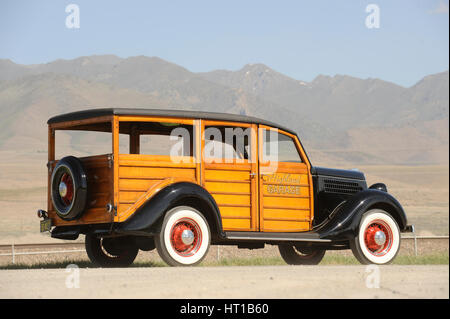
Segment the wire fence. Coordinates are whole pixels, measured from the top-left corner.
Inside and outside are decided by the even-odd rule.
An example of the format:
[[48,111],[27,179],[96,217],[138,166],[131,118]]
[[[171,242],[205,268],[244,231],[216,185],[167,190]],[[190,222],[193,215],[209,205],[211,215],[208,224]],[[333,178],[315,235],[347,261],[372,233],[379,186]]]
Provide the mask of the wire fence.
[[[0,253],[0,256],[12,256],[12,263],[15,264],[16,256],[25,255],[55,254],[65,254],[85,252],[84,243],[63,243],[51,244],[53,243],[45,244],[16,244],[12,244],[4,245],[0,245],[0,251],[10,250],[10,253]],[[84,249],[68,249],[69,245],[71,247],[81,247]],[[42,250],[23,251],[29,249],[44,249]],[[52,247],[55,250],[47,250]]]
[[[0,245],[0,256],[12,256],[12,263],[15,264],[17,256],[26,255],[55,254],[65,254],[85,252],[84,243],[80,242],[75,243],[53,243],[31,244],[14,244]],[[449,236],[404,236],[401,240],[412,240],[414,244],[414,255],[418,257],[418,250],[419,242],[423,240],[442,240],[449,239]],[[220,246],[217,246],[217,250],[216,254],[218,260],[221,255]]]

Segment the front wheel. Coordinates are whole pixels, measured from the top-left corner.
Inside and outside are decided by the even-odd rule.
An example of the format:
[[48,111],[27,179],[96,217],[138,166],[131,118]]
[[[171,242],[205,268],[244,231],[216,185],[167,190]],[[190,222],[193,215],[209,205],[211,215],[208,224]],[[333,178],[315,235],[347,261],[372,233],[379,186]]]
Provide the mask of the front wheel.
[[91,234],[87,234],[85,240],[85,247],[89,258],[93,264],[99,267],[126,267],[132,264],[136,257],[139,250],[130,237],[99,238]]
[[310,247],[297,247],[294,245],[284,244],[280,244],[278,247],[281,255],[283,259],[287,264],[294,265],[316,265],[320,263],[323,258],[325,254],[326,250],[309,248]]
[[365,213],[362,217],[359,227],[357,236],[354,239],[350,240],[350,246],[354,255],[361,264],[387,264],[391,263],[398,253],[400,246],[400,231],[396,221],[389,213],[379,209],[373,209]]
[[192,207],[184,206],[178,206],[167,212],[164,218],[160,233],[155,238],[155,244],[160,257],[168,264],[172,266],[192,266],[201,262],[208,252],[210,244],[210,230],[206,219],[201,213]]

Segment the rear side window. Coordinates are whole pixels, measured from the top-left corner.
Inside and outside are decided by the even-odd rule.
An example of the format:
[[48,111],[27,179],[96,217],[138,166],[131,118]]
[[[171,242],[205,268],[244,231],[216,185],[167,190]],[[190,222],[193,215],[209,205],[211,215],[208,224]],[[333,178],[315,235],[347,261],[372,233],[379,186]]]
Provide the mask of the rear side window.
[[293,138],[290,137],[275,130],[271,130],[263,129],[263,161],[265,162],[269,161],[282,162],[303,163],[299,153]]
[[139,154],[152,155],[158,155],[169,156],[173,155],[178,156],[193,156],[194,152],[193,133],[193,126],[176,123],[154,122],[120,122],[120,132],[125,134],[120,134],[120,153],[130,153],[129,144],[129,137],[132,132],[137,132],[139,135]]
[[239,160],[237,161],[251,160],[251,128],[228,126],[215,126],[205,126],[204,136],[205,140],[205,146],[204,151],[205,155],[205,159],[230,160]]

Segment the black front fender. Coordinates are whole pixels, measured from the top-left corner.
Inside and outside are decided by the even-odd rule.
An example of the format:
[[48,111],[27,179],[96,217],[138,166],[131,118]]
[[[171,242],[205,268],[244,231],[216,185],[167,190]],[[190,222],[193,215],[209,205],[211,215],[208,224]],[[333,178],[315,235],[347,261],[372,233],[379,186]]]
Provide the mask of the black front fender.
[[407,217],[401,205],[393,196],[386,192],[375,189],[367,189],[356,194],[345,202],[333,216],[330,220],[318,229],[315,231],[324,239],[330,239],[334,241],[343,240],[349,240],[355,237],[357,234],[362,215],[369,210],[376,208],[382,209],[389,213],[396,221],[401,231],[405,231],[407,227]]
[[159,230],[157,228],[159,219],[170,209],[177,206],[188,203],[193,206],[198,208],[204,214],[213,230],[220,236],[224,236],[222,225],[221,215],[217,205],[211,194],[202,187],[196,184],[187,182],[178,182],[170,185],[161,190],[153,197],[145,203],[128,219],[124,222],[117,225],[115,231],[119,233],[141,234],[155,235]]

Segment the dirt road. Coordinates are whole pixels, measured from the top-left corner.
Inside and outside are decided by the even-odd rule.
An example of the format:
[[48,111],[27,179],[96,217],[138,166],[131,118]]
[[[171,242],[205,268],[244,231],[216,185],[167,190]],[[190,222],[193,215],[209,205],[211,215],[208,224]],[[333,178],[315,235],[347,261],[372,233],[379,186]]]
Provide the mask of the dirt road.
[[384,266],[377,269],[347,265],[345,266],[261,266],[172,268],[168,267],[111,269],[78,269],[0,270],[0,298],[449,298],[449,265],[423,266]]

